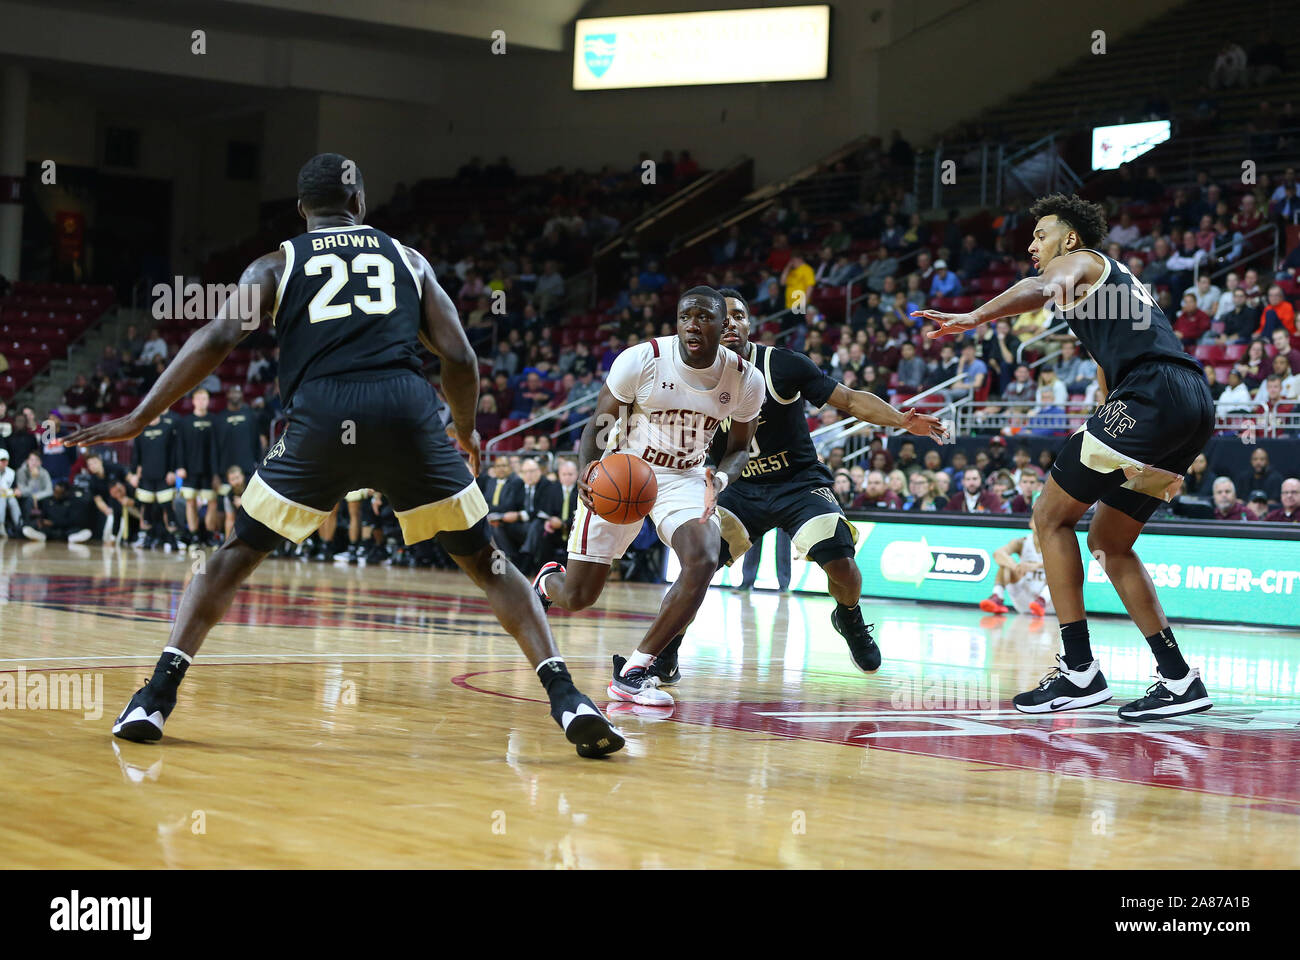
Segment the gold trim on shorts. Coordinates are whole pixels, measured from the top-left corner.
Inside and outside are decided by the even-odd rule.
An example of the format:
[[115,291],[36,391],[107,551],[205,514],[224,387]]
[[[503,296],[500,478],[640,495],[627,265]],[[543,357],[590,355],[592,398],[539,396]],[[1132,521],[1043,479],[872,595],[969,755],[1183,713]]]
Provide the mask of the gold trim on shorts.
[[370,492],[368,488],[362,488],[362,489],[351,491],[345,495],[344,500],[349,503],[356,502],[360,502],[365,500]]
[[752,545],[748,532],[737,516],[723,506],[716,506],[716,513],[720,525],[722,537],[729,546],[731,557],[727,565],[729,566],[744,555]]
[[132,497],[137,503],[144,504],[152,503],[156,502],[161,504],[171,502],[174,498],[175,492],[173,488],[169,488],[159,491],[149,491],[137,488],[133,492]]
[[181,493],[184,500],[189,501],[197,499],[205,503],[209,503],[216,499],[217,493],[210,488],[204,488],[184,487],[181,488]]
[[1122,470],[1127,478],[1122,487],[1168,502],[1180,493],[1184,479],[1181,475],[1150,465],[1143,464],[1115,450],[1084,428],[1080,456],[1081,464],[1099,473],[1110,473],[1116,470]]
[[488,515],[488,506],[476,481],[471,481],[466,487],[452,497],[403,511],[394,511],[400,524],[406,544],[422,542],[441,532],[467,530]]
[[290,500],[277,492],[255,473],[241,497],[241,506],[248,515],[285,538],[295,543],[301,543],[322,524],[330,511],[320,511]]

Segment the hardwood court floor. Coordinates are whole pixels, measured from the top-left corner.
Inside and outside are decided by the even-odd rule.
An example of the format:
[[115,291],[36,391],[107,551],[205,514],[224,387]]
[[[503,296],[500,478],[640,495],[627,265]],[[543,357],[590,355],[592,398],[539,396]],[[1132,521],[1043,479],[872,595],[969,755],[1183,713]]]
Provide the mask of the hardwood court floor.
[[[0,551],[0,866],[11,867],[1132,867],[1298,867],[1300,853],[1300,634],[1183,626],[1178,635],[1217,701],[1210,713],[1138,728],[1118,721],[1113,708],[1143,690],[1153,666],[1140,636],[1119,619],[1094,621],[1095,645],[1118,698],[1109,705],[1061,716],[1023,717],[1009,710],[1009,697],[1041,677],[1056,650],[1055,621],[985,617],[977,610],[887,602],[869,603],[887,661],[873,678],[855,673],[828,622],[830,600],[712,590],[683,651],[684,678],[671,719],[639,707],[616,715],[629,740],[627,750],[606,761],[581,761],[548,717],[539,683],[466,580],[456,574],[267,561],[210,639],[189,674],[161,745],[124,744],[109,735],[111,720],[155,663],[191,564],[168,554],[7,542]],[[613,584],[595,611],[550,618],[578,683],[602,705],[612,652],[630,652],[656,608],[662,588]],[[71,703],[72,680],[86,681],[91,702]]]

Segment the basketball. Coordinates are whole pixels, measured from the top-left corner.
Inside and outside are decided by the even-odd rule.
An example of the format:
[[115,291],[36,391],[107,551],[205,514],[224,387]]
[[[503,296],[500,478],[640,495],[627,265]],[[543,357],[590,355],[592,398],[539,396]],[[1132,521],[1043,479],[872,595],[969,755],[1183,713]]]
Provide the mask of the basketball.
[[589,482],[595,512],[605,520],[618,524],[626,524],[639,521],[651,511],[657,498],[657,480],[651,467],[641,458],[625,453],[617,453],[604,458],[593,468]]

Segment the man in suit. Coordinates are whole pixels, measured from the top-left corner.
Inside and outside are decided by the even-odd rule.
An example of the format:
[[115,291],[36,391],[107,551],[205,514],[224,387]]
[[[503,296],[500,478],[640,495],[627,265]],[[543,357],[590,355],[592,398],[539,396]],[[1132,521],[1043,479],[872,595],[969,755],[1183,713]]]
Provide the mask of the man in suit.
[[492,538],[495,545],[513,561],[514,549],[503,527],[503,521],[507,512],[518,510],[517,492],[523,481],[512,472],[509,456],[500,455],[495,457],[491,466],[478,482],[488,506],[487,519],[492,529]]
[[996,492],[984,489],[984,479],[979,469],[970,466],[962,475],[961,489],[952,495],[944,509],[951,512],[968,513],[986,513],[1001,514],[1009,512],[1008,506]]
[[502,498],[503,510],[497,530],[502,534],[502,545],[512,561],[523,572],[530,575],[537,571],[534,559],[542,527],[538,512],[545,489],[549,482],[543,477],[537,460],[529,457],[521,463],[518,476],[508,483]]
[[566,545],[576,512],[578,500],[577,477],[578,470],[574,461],[562,458],[557,462],[557,482],[544,481],[537,498],[539,527],[532,559],[537,569],[553,559],[563,563]]

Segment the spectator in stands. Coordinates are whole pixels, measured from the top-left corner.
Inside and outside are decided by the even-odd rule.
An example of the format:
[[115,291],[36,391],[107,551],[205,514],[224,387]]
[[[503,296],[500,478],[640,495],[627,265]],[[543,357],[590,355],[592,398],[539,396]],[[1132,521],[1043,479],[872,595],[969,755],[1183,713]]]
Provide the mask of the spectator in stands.
[[895,468],[886,475],[886,484],[890,491],[894,493],[898,498],[901,510],[901,504],[907,495],[907,478],[905,473],[899,469]]
[[856,496],[851,476],[847,471],[836,469],[833,473],[833,481],[832,492],[842,508],[846,510],[852,508]]
[[[34,512],[38,512],[42,502],[53,493],[53,484],[49,472],[44,469],[40,454],[33,451],[17,469],[14,486],[24,524],[32,522]],[[25,525],[22,532],[27,536],[27,529]]]
[[1040,372],[1036,394],[1037,407],[1031,411],[1031,422],[1034,432],[1045,433],[1055,432],[1064,428],[1065,424],[1064,414],[1068,396],[1065,386],[1057,377],[1055,368],[1049,365],[1042,368]]
[[513,377],[519,370],[519,358],[512,349],[508,339],[502,338],[498,343],[496,352],[493,356],[491,371],[493,375],[503,373],[508,377]]
[[1194,297],[1198,309],[1212,319],[1217,313],[1222,294],[1220,288],[1214,285],[1208,273],[1201,273],[1198,277],[1195,285],[1183,291],[1184,295],[1190,294]]
[[1106,237],[1107,241],[1118,243],[1125,249],[1132,248],[1140,236],[1140,230],[1133,222],[1129,213],[1125,211],[1121,213],[1119,222],[1112,226]]
[[1258,208],[1255,196],[1251,193],[1246,193],[1241,196],[1238,210],[1233,216],[1229,224],[1232,230],[1240,233],[1244,236],[1259,228],[1263,222],[1263,216]]
[[1280,498],[1282,477],[1271,465],[1268,451],[1263,446],[1257,446],[1252,452],[1250,459],[1250,470],[1239,479],[1235,488],[1248,491],[1257,489],[1265,491],[1270,501],[1277,502]]
[[963,237],[962,244],[956,260],[957,273],[962,280],[969,281],[980,276],[988,269],[992,259],[989,253],[979,247],[976,237],[971,233]]
[[1248,347],[1246,354],[1234,367],[1241,375],[1244,383],[1248,390],[1256,390],[1269,373],[1270,365],[1264,341],[1253,338]]
[[1190,350],[1211,327],[1210,317],[1198,307],[1196,293],[1188,292],[1182,296],[1182,309],[1174,319],[1173,328],[1185,347]]
[[1229,373],[1226,387],[1220,395],[1216,405],[1218,415],[1223,416],[1239,413],[1248,413],[1253,409],[1252,396],[1249,388],[1243,380],[1239,367],[1234,367]]
[[481,394],[476,416],[475,427],[483,440],[489,440],[500,432],[501,417],[499,415],[495,397],[491,393]]
[[23,463],[32,452],[39,452],[40,446],[39,438],[28,428],[28,418],[26,413],[14,414],[10,435],[5,439],[5,444],[14,462]]
[[968,457],[965,451],[959,448],[954,450],[952,454],[949,466],[944,468],[944,472],[949,476],[950,481],[956,481],[966,471],[968,464]]
[[950,498],[944,509],[949,512],[966,513],[1005,513],[1003,501],[993,491],[984,489],[984,478],[979,469],[972,467],[965,470],[962,476],[961,489]]
[[117,400],[117,391],[112,377],[105,373],[100,373],[97,377],[98,382],[94,385],[90,407],[93,412],[101,414],[108,414],[114,411]]
[[1249,306],[1262,309],[1264,302],[1264,291],[1259,282],[1258,273],[1253,267],[1245,271],[1242,281],[1242,286]]
[[1227,385],[1218,381],[1217,370],[1213,365],[1207,364],[1204,368],[1206,380],[1211,392],[1213,400],[1217,403],[1225,390]]
[[78,374],[73,384],[65,392],[63,396],[63,408],[66,412],[80,415],[88,411],[94,398],[94,390],[84,374]]
[[565,293],[565,286],[563,278],[558,271],[558,263],[554,260],[547,260],[542,275],[538,277],[534,290],[534,302],[538,310],[544,317],[560,306]]
[[875,258],[870,264],[865,273],[865,282],[869,288],[878,292],[884,290],[886,279],[895,275],[898,268],[898,262],[891,254],[889,249],[882,244],[876,251]]
[[1282,288],[1274,283],[1268,288],[1267,301],[1262,310],[1259,327],[1255,330],[1255,336],[1271,337],[1276,330],[1283,330],[1290,336],[1298,336],[1294,306],[1285,298]]
[[974,397],[983,387],[988,377],[988,369],[986,364],[977,357],[976,344],[968,339],[962,347],[961,357],[958,363],[956,373],[960,378],[952,387],[941,391],[946,401],[951,403],[962,399]]
[[1204,250],[1197,246],[1195,234],[1190,231],[1183,233],[1181,245],[1177,252],[1170,256],[1166,262],[1166,266],[1170,273],[1168,284],[1176,291],[1192,286],[1194,271],[1201,265],[1207,264],[1208,256]]
[[808,295],[814,284],[815,278],[813,269],[808,265],[801,252],[793,252],[780,275],[780,281],[784,288],[784,306],[797,312],[803,312],[808,306]]
[[959,295],[961,290],[961,283],[957,276],[949,271],[946,261],[939,260],[934,263],[934,273],[931,279],[930,287],[928,292],[930,297],[951,297]]
[[156,359],[161,359],[165,362],[169,355],[169,349],[167,343],[156,327],[150,333],[138,357],[139,363],[151,366]]
[[1240,277],[1235,271],[1231,271],[1226,275],[1224,288],[1220,295],[1219,301],[1212,310],[1207,309],[1214,320],[1221,321],[1235,308],[1235,292],[1240,286]]
[[904,386],[910,388],[910,392],[917,392],[925,376],[925,364],[922,358],[917,355],[915,344],[910,340],[904,342],[900,348],[900,359],[897,366],[897,374],[899,383]]
[[1248,61],[1246,53],[1240,45],[1230,40],[1225,40],[1221,46],[1209,76],[1209,85],[1211,90],[1225,89],[1245,85],[1248,79]]
[[1269,217],[1283,229],[1290,225],[1300,224],[1300,195],[1294,182],[1283,186],[1283,196],[1269,205]]
[[1262,490],[1252,490],[1245,504],[1248,519],[1263,520],[1270,510],[1268,495]]
[[1273,522],[1281,522],[1300,523],[1300,479],[1293,477],[1287,479],[1281,484],[1280,493],[1281,506],[1266,515],[1263,519]]
[[1244,287],[1238,286],[1233,292],[1232,309],[1222,317],[1223,329],[1223,342],[1237,344],[1248,343],[1260,325],[1261,309],[1249,305]]
[[40,517],[34,524],[23,529],[23,535],[29,539],[38,541],[51,540],[80,543],[91,538],[92,534],[86,526],[86,502],[71,494],[69,486],[64,480],[53,484],[51,495],[42,502]]
[[909,495],[902,505],[902,509],[906,511],[931,512],[943,510],[947,504],[947,498],[940,494],[934,473],[928,470],[920,470],[912,474],[908,481]]
[[1214,481],[1212,493],[1215,507],[1213,518],[1223,520],[1246,520],[1250,519],[1242,502],[1237,499],[1235,486],[1232,480],[1224,476],[1220,476]]
[[873,510],[877,509],[894,510],[902,510],[902,502],[896,493],[888,487],[886,476],[879,470],[872,469],[866,476],[865,485],[863,490],[852,503],[853,509],[862,509]]
[[1031,515],[1034,502],[1042,492],[1042,480],[1036,469],[1029,467],[1021,471],[1017,483],[1017,494],[1010,500],[1009,511],[1013,514]]
[[1088,386],[1096,377],[1096,363],[1090,357],[1078,355],[1078,342],[1073,339],[1067,339],[1062,344],[1061,354],[1057,361],[1056,375],[1064,384],[1068,395],[1084,394]]

